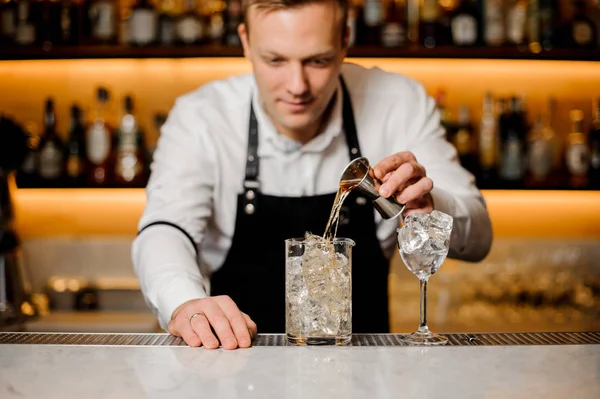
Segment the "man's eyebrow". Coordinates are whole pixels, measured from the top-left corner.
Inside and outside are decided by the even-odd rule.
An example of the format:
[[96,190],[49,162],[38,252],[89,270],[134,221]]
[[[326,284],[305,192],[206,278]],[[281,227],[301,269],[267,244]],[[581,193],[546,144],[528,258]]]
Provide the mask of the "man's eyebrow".
[[[335,50],[331,49],[332,50],[326,50],[303,58],[304,60],[308,60],[317,58],[330,57],[335,55]],[[287,58],[287,57],[278,53],[277,52],[265,49],[264,50],[259,48],[259,52],[261,56],[265,56],[277,58]]]

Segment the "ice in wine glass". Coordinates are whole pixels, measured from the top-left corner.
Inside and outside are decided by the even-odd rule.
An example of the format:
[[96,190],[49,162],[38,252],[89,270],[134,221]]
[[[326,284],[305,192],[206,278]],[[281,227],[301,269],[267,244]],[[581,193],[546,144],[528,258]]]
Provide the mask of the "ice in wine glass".
[[430,277],[437,272],[446,258],[450,245],[450,238],[453,225],[453,217],[438,211],[434,211],[429,214],[413,214],[406,217],[402,228],[397,230],[399,252],[404,263],[409,270],[419,278],[421,295],[420,306],[420,324],[418,330],[407,338],[408,344],[427,345],[435,345],[444,344],[448,341],[446,337],[431,333],[427,325],[426,311],[427,301],[427,284]]

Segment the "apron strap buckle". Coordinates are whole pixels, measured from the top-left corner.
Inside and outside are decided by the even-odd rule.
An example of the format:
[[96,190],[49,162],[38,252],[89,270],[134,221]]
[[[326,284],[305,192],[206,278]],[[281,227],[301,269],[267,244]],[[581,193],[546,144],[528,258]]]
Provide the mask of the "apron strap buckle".
[[249,215],[256,213],[257,203],[257,193],[260,188],[260,182],[253,180],[244,180],[244,212]]

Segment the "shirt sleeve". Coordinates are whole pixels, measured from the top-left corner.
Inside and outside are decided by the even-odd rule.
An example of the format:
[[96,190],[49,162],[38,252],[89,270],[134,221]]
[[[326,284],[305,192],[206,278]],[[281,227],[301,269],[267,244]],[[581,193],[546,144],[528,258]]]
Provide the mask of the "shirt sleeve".
[[153,158],[150,177],[146,190],[146,205],[138,227],[139,233],[132,244],[132,259],[135,272],[139,279],[142,292],[148,305],[157,316],[161,327],[166,329],[173,312],[178,306],[189,300],[207,296],[200,270],[197,253],[207,222],[212,212],[212,197],[216,166],[214,148],[207,136],[205,127],[195,108],[178,99],[163,127]]
[[409,102],[410,117],[406,126],[407,144],[408,150],[414,153],[418,162],[424,166],[428,177],[432,179],[434,186],[432,194],[435,209],[452,216],[454,218],[449,257],[470,261],[479,261],[486,257],[491,247],[492,237],[492,230],[489,216],[484,199],[475,184],[475,177],[460,165],[454,146],[445,139],[445,133],[440,121],[440,116],[434,100],[428,95],[420,84],[415,82],[411,89],[414,100]]

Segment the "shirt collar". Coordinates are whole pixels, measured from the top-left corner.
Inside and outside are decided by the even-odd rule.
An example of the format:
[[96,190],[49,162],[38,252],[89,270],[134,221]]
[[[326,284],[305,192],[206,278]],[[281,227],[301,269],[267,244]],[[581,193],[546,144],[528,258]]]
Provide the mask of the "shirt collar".
[[343,126],[342,110],[343,106],[343,99],[341,85],[338,80],[336,89],[334,103],[331,115],[325,130],[307,143],[303,145],[283,135],[278,133],[270,118],[266,114],[262,106],[262,102],[255,81],[253,86],[252,103],[256,118],[258,123],[259,137],[259,143],[258,154],[260,157],[271,156],[278,154],[286,154],[297,151],[308,152],[321,152],[325,150],[338,135],[342,132]]

